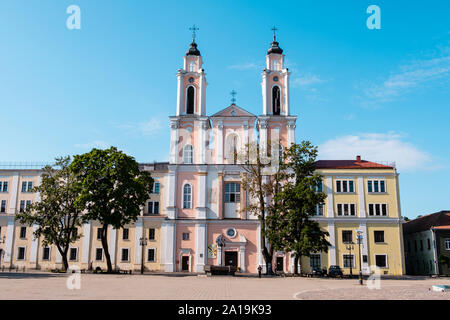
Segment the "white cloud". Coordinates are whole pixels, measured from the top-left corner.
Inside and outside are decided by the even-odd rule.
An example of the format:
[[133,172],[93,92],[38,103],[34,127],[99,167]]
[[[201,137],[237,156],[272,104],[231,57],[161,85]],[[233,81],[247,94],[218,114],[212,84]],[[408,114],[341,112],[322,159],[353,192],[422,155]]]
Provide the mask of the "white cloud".
[[425,59],[411,61],[408,63],[399,67],[396,71],[391,73],[387,78],[379,83],[372,83],[363,89],[363,100],[362,104],[365,106],[375,106],[387,102],[394,101],[416,89],[424,87],[430,84],[438,84],[450,80],[450,53],[446,50],[442,50],[441,55],[436,57]]
[[320,78],[319,77],[319,76],[311,74],[304,74],[297,77],[292,80],[292,85],[295,87],[304,87],[325,82],[326,81]]
[[162,127],[162,120],[154,117],[144,122],[134,123],[129,123],[116,125],[117,128],[125,130],[128,134],[139,136],[153,136],[161,131]]
[[75,147],[83,149],[90,149],[94,148],[101,149],[105,149],[110,147],[110,144],[104,141],[96,140],[90,143],[80,144],[75,144]]
[[243,70],[256,69],[260,67],[255,63],[251,62],[249,62],[245,63],[228,66],[228,69],[238,69]]
[[431,156],[410,143],[403,140],[403,136],[390,131],[389,133],[363,133],[355,135],[350,135],[338,137],[327,141],[319,146],[319,159],[328,160],[344,160],[355,159],[357,155],[361,155],[362,160],[385,163],[395,162],[397,168],[401,171],[421,170],[430,168],[431,160]]

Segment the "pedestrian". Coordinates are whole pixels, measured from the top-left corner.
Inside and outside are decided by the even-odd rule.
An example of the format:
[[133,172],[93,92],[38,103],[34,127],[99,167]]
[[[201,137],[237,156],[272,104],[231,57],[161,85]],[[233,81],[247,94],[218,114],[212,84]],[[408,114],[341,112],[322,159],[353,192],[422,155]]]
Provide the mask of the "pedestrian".
[[260,264],[257,269],[258,271],[258,277],[261,278],[261,274],[262,268]]

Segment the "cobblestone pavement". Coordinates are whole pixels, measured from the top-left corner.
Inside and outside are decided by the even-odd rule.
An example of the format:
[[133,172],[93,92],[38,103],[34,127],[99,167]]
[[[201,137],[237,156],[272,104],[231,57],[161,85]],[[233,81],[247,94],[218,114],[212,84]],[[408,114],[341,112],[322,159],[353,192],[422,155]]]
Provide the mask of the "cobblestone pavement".
[[434,292],[430,290],[432,285],[437,284],[450,285],[450,279],[435,279],[413,278],[405,280],[387,279],[380,281],[380,289],[368,289],[366,285],[360,286],[357,279],[331,279],[309,278],[266,278],[217,276],[213,277],[199,276],[132,275],[81,274],[81,289],[68,290],[66,283],[69,275],[61,274],[37,273],[24,274],[0,273],[0,300],[15,299],[174,299],[178,300],[205,299],[249,299],[254,300],[299,299],[317,300],[324,299],[374,299],[378,300],[399,299],[429,300],[442,299],[450,300],[450,292]]

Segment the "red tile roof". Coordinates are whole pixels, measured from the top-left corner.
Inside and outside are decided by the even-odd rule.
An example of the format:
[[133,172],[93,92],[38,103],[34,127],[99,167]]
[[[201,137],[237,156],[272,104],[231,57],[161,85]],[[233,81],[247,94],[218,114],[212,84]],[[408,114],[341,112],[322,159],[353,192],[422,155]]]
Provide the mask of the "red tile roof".
[[317,160],[316,163],[316,168],[319,169],[393,169],[394,167],[364,160]]
[[432,228],[441,229],[445,229],[450,228],[450,211],[446,210],[445,210],[431,214],[426,215],[407,222],[403,224],[403,233],[408,234],[428,230]]

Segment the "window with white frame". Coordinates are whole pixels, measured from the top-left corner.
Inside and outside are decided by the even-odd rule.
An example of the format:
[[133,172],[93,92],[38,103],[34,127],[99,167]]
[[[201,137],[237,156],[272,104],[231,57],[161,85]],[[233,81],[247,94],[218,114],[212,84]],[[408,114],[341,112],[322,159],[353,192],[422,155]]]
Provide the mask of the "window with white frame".
[[149,231],[149,240],[155,240],[155,230],[154,228],[150,228]]
[[336,180],[336,192],[339,193],[354,193],[354,181],[352,180],[346,179],[348,180]]
[[338,216],[355,216],[356,214],[356,205],[354,204],[337,204],[337,210]]
[[103,249],[101,248],[96,248],[95,255],[95,260],[98,261],[102,261],[103,259]]
[[121,251],[121,260],[122,262],[126,262],[129,261],[129,249],[127,248],[122,248]]
[[50,247],[46,246],[47,247],[43,247],[42,261],[43,260],[50,260]]
[[129,230],[128,228],[124,228],[123,230],[122,237],[123,240],[129,240]]
[[7,201],[5,200],[1,200],[0,212],[3,213],[7,212],[6,211],[6,207]]
[[186,164],[192,164],[193,162],[193,146],[189,144],[183,148],[183,163]]
[[382,268],[387,268],[387,255],[385,254],[380,254],[382,255],[376,254],[375,257],[375,263],[377,267]]
[[355,268],[354,254],[343,254],[343,267],[346,268]]
[[20,237],[21,239],[25,239],[26,238],[26,234],[27,228],[25,227],[21,227],[20,230]]
[[387,204],[370,204],[368,205],[369,209],[369,216],[387,216]]
[[24,212],[25,210],[25,200],[20,200],[19,212]]
[[386,183],[384,179],[371,179],[367,181],[367,189],[368,193],[385,193],[386,191]]
[[183,208],[188,209],[192,208],[192,188],[190,184],[185,184],[183,188]]
[[324,214],[324,206],[323,204],[319,204],[317,205],[316,206],[316,210],[315,208],[314,216],[323,216]]
[[159,202],[157,201],[149,201],[147,210],[148,214],[159,214]]
[[77,255],[78,251],[77,248],[70,248],[69,255],[69,260],[72,261],[76,261],[77,259]]
[[324,182],[320,181],[319,182],[316,189],[317,192],[323,192],[323,183]]
[[445,239],[445,248],[446,250],[450,250],[450,239]]
[[33,182],[31,181],[24,181],[23,180],[22,185],[21,191],[24,192],[31,192],[33,187]]
[[380,230],[375,230],[374,233],[374,242],[377,243],[384,243],[385,241],[384,231]]
[[343,243],[353,243],[353,235],[352,230],[343,230],[342,233],[342,239]]
[[8,192],[8,181],[0,181],[0,192]]
[[226,183],[225,186],[225,202],[228,203],[239,203],[240,201],[240,185],[241,184],[232,182],[233,183]]
[[315,254],[311,254],[309,258],[310,258],[310,267],[313,268],[321,268],[321,257],[320,253],[313,253]]
[[26,247],[18,247],[17,261],[18,260],[25,260]]
[[156,249],[154,248],[149,248],[148,250],[147,261],[150,262],[155,262],[156,260]]
[[158,182],[154,182],[152,193],[157,194],[161,193],[160,192],[160,183]]

